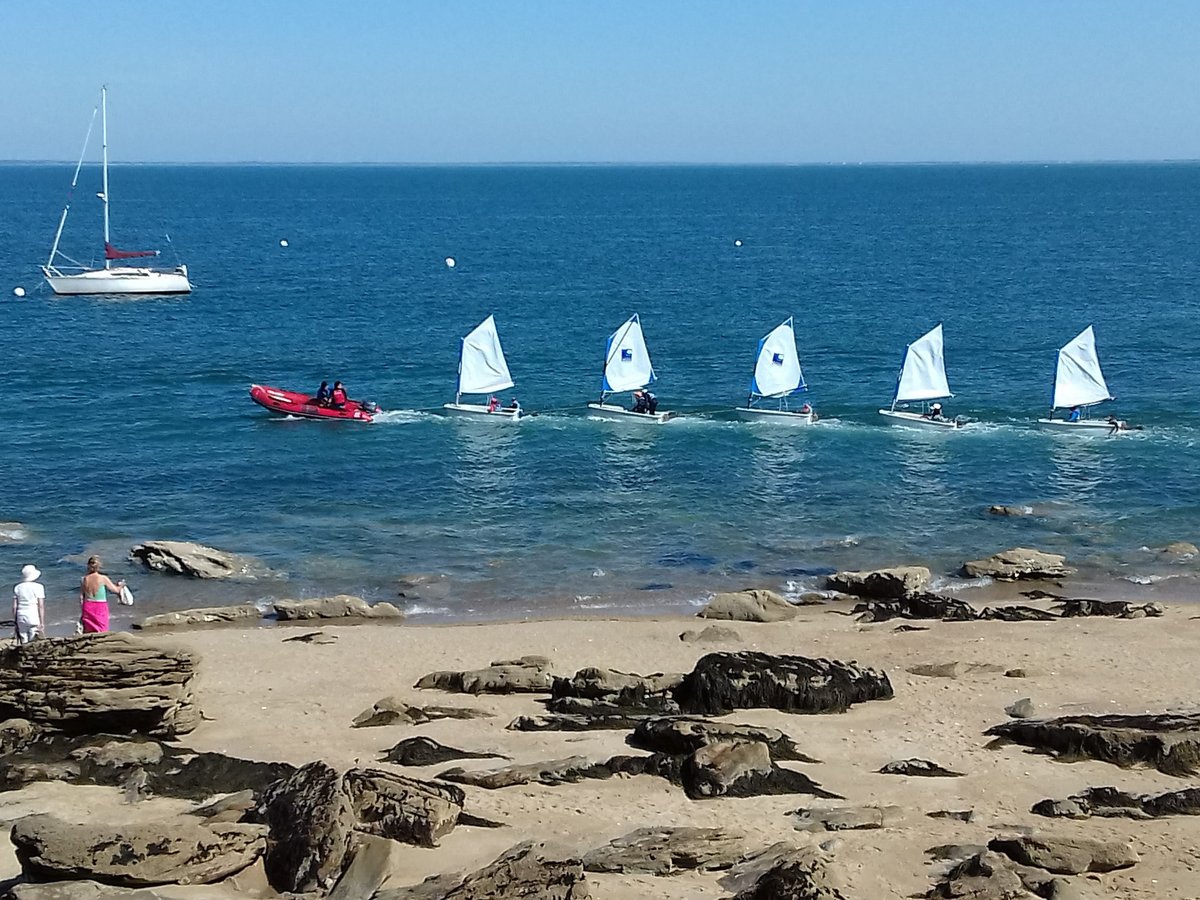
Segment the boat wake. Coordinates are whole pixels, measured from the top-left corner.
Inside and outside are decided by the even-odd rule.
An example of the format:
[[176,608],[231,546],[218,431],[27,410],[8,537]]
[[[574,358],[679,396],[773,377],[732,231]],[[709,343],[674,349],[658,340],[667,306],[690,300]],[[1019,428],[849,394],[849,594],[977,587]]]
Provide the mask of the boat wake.
[[373,424],[382,425],[413,424],[432,421],[443,421],[447,418],[429,411],[419,410],[400,409],[383,411],[375,414]]

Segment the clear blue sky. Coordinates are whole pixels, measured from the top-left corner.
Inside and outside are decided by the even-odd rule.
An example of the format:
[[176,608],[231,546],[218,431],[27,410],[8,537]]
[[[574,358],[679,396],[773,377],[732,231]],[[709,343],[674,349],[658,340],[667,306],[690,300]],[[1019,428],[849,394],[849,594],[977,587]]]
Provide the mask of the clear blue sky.
[[70,159],[77,153],[100,83],[110,84],[111,145],[115,159],[172,161],[411,162],[597,161],[764,162],[1143,159],[1200,158],[1200,2],[1083,0],[829,0],[825,2],[736,0],[449,0],[443,3],[366,0],[136,0],[32,2],[5,0],[0,48],[0,159]]

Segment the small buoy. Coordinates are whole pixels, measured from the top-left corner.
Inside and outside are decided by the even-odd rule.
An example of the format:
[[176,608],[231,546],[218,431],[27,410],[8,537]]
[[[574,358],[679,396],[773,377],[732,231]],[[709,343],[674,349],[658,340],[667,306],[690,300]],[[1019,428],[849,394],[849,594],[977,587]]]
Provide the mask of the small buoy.
[[27,294],[23,287],[18,286],[13,289],[13,293],[17,298],[23,297]]
[[456,260],[452,257],[446,257],[445,260],[445,265],[450,268],[454,268],[456,265]]
[[735,247],[741,247],[743,242],[739,239],[735,239],[734,243]]
[[285,239],[281,239],[279,242],[280,246],[285,248],[289,246],[289,242]]

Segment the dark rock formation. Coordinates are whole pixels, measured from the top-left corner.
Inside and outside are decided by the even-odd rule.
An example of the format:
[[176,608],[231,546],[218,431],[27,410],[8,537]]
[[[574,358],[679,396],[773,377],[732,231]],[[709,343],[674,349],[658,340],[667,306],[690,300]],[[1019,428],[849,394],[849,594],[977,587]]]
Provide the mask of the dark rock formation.
[[296,771],[293,775],[271,786],[265,793],[259,807],[261,817],[269,827],[266,857],[266,871],[272,886],[281,891],[304,892],[330,887],[341,874],[350,844],[354,818],[350,800],[341,788],[341,775],[323,762],[313,762]]
[[630,711],[613,707],[607,704],[595,704],[587,712],[567,713],[555,713],[531,716],[518,716],[507,726],[507,730],[520,731],[552,731],[575,732],[598,730],[623,730],[635,727],[652,713],[648,711]]
[[1061,616],[1065,618],[1095,616],[1115,617],[1124,619],[1162,616],[1165,611],[1161,604],[1154,602],[1135,604],[1125,601],[1107,601],[1083,599],[1067,599],[1062,602]]
[[1129,843],[1114,841],[1104,841],[1077,837],[1021,836],[1008,838],[995,838],[989,842],[989,849],[1002,854],[1021,864],[1037,867],[1056,874],[1070,875],[1088,872],[1107,872],[1134,865],[1139,858]]
[[152,629],[181,628],[234,623],[241,623],[261,619],[263,614],[257,607],[251,604],[192,609],[149,616],[131,624],[134,629]]
[[784,621],[794,618],[799,614],[799,610],[780,595],[771,590],[745,590],[716,594],[713,598],[698,614],[702,618],[763,623]]
[[930,592],[923,592],[897,599],[865,601],[856,605],[852,610],[852,614],[857,614],[860,622],[884,622],[895,618],[914,619],[934,619],[946,621],[973,621],[979,616],[970,605],[958,599],[945,597]]
[[411,705],[400,698],[389,696],[377,701],[372,707],[356,716],[352,723],[354,728],[387,726],[395,724],[419,725],[440,719],[469,719],[490,717],[491,714],[481,710],[464,707],[422,706]]
[[721,740],[705,744],[683,760],[680,778],[686,794],[693,800],[719,796],[742,797],[781,794],[803,793],[828,798],[837,796],[826,791],[804,774],[773,764],[768,746],[762,742],[750,740]]
[[282,600],[274,603],[273,608],[277,619],[282,622],[318,620],[398,620],[403,618],[403,613],[393,604],[382,602],[371,604],[361,598],[347,595],[339,595],[335,597],[300,600]]
[[191,884],[216,882],[248,867],[264,850],[264,830],[260,826],[240,824],[206,824],[185,820],[115,826],[68,823],[48,815],[34,815],[17,820],[10,835],[25,875],[49,879],[90,879],[116,885],[137,886],[173,883]]
[[904,566],[869,571],[849,572],[839,572],[826,578],[826,588],[856,596],[877,599],[898,599],[918,593],[928,585],[932,577],[929,569],[922,566]]
[[781,842],[738,864],[721,882],[722,886],[737,892],[731,900],[848,900],[826,857],[811,846],[798,848]]
[[628,740],[631,745],[640,749],[674,755],[682,755],[694,752],[709,743],[724,740],[744,740],[765,743],[774,761],[791,760],[809,763],[820,762],[801,752],[789,736],[776,729],[766,727],[723,723],[705,719],[685,717],[657,717],[641,721]]
[[581,861],[547,853],[544,845],[525,843],[512,848],[487,866],[466,876],[436,876],[419,885],[402,888],[386,888],[376,893],[373,900],[585,900],[590,896]]
[[333,644],[337,642],[337,635],[333,634],[329,634],[321,631],[314,631],[288,637],[283,639],[282,643],[294,642],[321,645]]
[[974,810],[939,810],[926,813],[926,817],[937,819],[950,819],[968,823],[972,822],[974,818]]
[[702,657],[676,690],[675,697],[682,711],[691,714],[715,715],[746,708],[773,708],[788,712],[842,712],[854,703],[878,699],[890,699],[894,693],[886,674],[841,661],[793,656],[774,656],[757,652],[744,651],[739,653],[714,653]]
[[740,634],[734,629],[718,625],[710,625],[698,631],[692,630],[686,630],[679,635],[679,639],[686,643],[740,643],[742,639]]
[[1073,574],[1075,570],[1065,565],[1065,557],[1028,548],[1015,548],[1003,551],[985,559],[966,562],[962,567],[962,574],[967,577],[990,577],[997,580],[1010,581],[1029,579],[1061,578]]
[[102,634],[63,639],[46,639],[0,651],[0,719],[20,718],[72,732],[143,733],[171,737],[191,731],[199,721],[191,691],[196,659],[184,650],[160,648],[126,634]]
[[375,769],[350,769],[343,777],[341,789],[349,799],[354,819],[354,830],[398,841],[433,848],[439,839],[450,832],[458,822],[464,800],[463,790],[454,786],[424,782]]
[[421,689],[433,689],[474,694],[489,693],[505,694],[518,692],[549,693],[553,683],[553,677],[549,670],[550,661],[543,657],[527,656],[516,660],[492,662],[488,668],[471,671],[441,671],[428,674],[419,679],[415,687]]
[[1038,621],[1054,621],[1059,617],[1049,611],[1025,605],[1008,605],[995,607],[986,607],[978,613],[978,618],[985,621],[989,620],[1011,622]]
[[916,758],[910,759],[893,761],[886,764],[879,770],[880,774],[926,777],[963,777],[964,773],[949,770],[931,761]]
[[1053,817],[1085,818],[1090,816],[1119,817],[1143,819],[1177,815],[1200,815],[1200,788],[1190,788],[1153,795],[1133,795],[1111,787],[1091,787],[1065,800],[1043,800],[1033,806],[1032,813]]
[[1070,760],[1090,757],[1122,766],[1145,764],[1171,775],[1194,775],[1200,767],[1200,713],[1137,715],[1081,715],[1035,720],[1015,720],[993,726],[986,733]]
[[650,827],[636,830],[584,854],[582,861],[585,871],[600,873],[635,873],[664,876],[683,870],[726,870],[745,855],[744,840],[721,829],[682,827]]
[[219,579],[248,575],[255,566],[248,558],[191,542],[171,541],[151,541],[136,546],[130,550],[129,557],[131,561],[138,562],[154,571],[203,579]]
[[1031,516],[1035,514],[1033,506],[993,505],[988,508],[988,513],[992,515],[1011,517],[1022,517]]
[[[570,678],[554,678],[551,687],[552,700],[577,699],[603,701],[611,706],[644,710],[661,710],[674,706],[671,695],[681,682],[684,675],[656,673],[646,676],[620,672],[612,669],[589,667],[578,671]],[[579,709],[570,709],[568,705],[551,702],[547,707],[555,712],[579,712]]]
[[400,741],[384,754],[383,760],[403,766],[426,766],[443,763],[457,759],[507,758],[501,754],[485,752],[472,752],[444,745],[427,737],[418,736]]
[[942,881],[925,896],[931,898],[970,898],[974,900],[1018,900],[1032,896],[1013,865],[1002,856],[986,851],[970,857],[951,868]]
[[804,808],[796,810],[793,814],[795,830],[804,831],[832,831],[878,829],[898,823],[904,814],[899,807],[889,806],[866,806],[862,807],[844,806],[835,808]]

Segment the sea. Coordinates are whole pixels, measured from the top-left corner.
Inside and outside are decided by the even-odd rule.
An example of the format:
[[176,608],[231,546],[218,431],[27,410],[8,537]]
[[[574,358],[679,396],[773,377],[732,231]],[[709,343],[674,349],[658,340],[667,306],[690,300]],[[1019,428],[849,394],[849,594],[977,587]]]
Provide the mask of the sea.
[[[188,297],[55,298],[40,277],[72,176],[72,164],[0,165],[0,339],[6,412],[0,442],[0,574],[14,582],[25,562],[43,570],[54,631],[73,623],[83,559],[98,552],[112,576],[129,578],[141,613],[209,604],[348,594],[397,603],[417,622],[691,611],[713,592],[754,586],[799,594],[836,569],[927,564],[941,590],[978,587],[954,576],[961,562],[1019,545],[1065,554],[1096,589],[1195,598],[1200,561],[1157,552],[1170,541],[1200,541],[1200,163],[748,167],[112,165],[112,242],[123,249],[162,248],[161,263],[187,262],[195,290]],[[1090,324],[1114,401],[1104,406],[1143,429],[1115,437],[1044,434],[1030,425],[1048,410],[1057,349]],[[659,406],[681,414],[664,426],[587,420],[583,406],[598,396],[606,337],[634,313],[639,313],[658,377]],[[905,344],[943,322],[952,414],[976,420],[960,433],[919,433],[888,426],[876,410],[890,404]],[[438,409],[454,398],[460,337],[493,313],[517,387],[501,395],[538,414],[515,425],[445,419]],[[793,428],[739,422],[759,338],[792,316],[817,426]],[[251,382],[313,391],[324,378],[386,410],[373,425],[277,419],[248,399]],[[132,545],[153,539],[192,540],[249,557],[245,576],[216,584],[146,572],[126,560]],[[103,254],[98,170],[85,165],[63,235],[63,251],[86,263]],[[1030,516],[995,517],[991,504],[1029,506]]]

